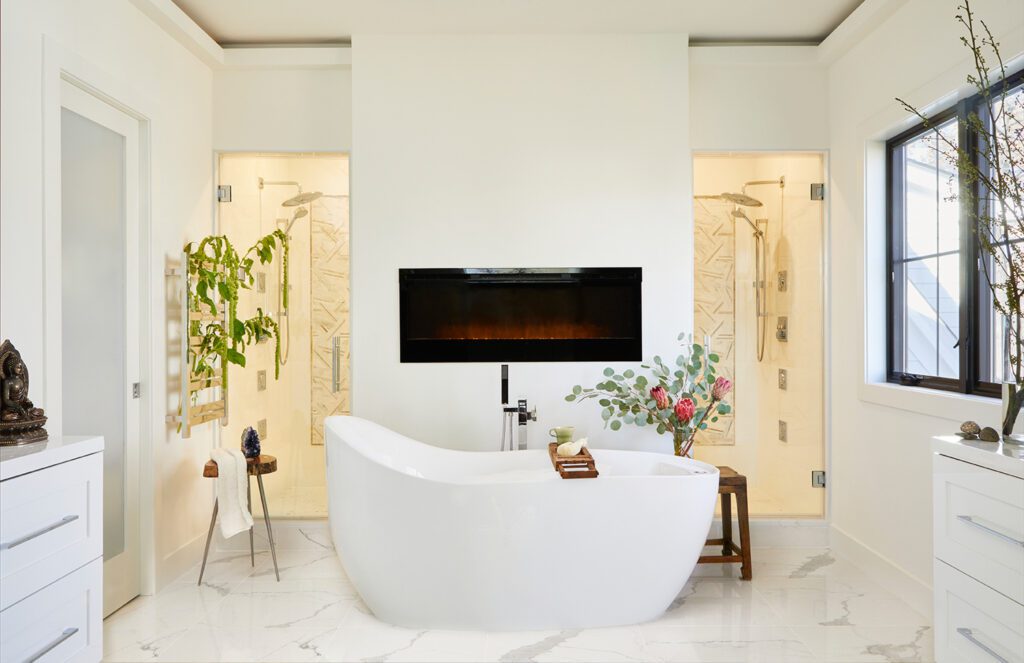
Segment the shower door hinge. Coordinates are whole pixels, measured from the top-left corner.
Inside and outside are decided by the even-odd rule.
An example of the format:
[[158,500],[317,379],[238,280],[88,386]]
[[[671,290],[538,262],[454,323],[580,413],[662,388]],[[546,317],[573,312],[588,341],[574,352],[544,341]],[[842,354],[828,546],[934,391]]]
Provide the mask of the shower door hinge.
[[219,185],[216,190],[217,200],[219,202],[231,202],[232,198],[231,185]]
[[825,199],[825,183],[812,183],[810,186],[810,199],[813,200],[820,201]]
[[826,472],[822,470],[817,471],[812,471],[812,475],[811,482],[812,487],[825,487],[826,483]]

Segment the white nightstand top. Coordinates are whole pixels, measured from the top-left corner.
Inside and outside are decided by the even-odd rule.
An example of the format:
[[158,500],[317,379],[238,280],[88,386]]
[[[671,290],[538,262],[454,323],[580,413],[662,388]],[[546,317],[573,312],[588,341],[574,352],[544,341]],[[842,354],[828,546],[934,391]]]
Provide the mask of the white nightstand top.
[[978,440],[966,440],[958,436],[941,436],[933,438],[932,445],[933,450],[937,453],[1024,479],[1024,446],[1001,442],[986,442]]
[[0,481],[8,479],[94,453],[101,452],[104,448],[104,441],[102,436],[65,436],[60,438],[52,438],[24,445],[0,447]]

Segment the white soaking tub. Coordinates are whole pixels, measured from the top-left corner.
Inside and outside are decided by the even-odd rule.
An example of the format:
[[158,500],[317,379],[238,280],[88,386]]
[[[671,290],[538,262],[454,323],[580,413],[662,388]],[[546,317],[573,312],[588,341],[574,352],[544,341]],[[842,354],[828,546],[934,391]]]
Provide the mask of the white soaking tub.
[[411,628],[503,630],[587,628],[644,622],[658,617],[678,594],[694,568],[712,521],[719,477],[716,467],[698,461],[639,451],[592,450],[600,473],[599,478],[563,480],[553,469],[546,450],[503,452],[468,452],[443,449],[421,443],[366,420],[353,417],[329,417],[325,421],[330,529],[344,568],[367,605],[383,621]]

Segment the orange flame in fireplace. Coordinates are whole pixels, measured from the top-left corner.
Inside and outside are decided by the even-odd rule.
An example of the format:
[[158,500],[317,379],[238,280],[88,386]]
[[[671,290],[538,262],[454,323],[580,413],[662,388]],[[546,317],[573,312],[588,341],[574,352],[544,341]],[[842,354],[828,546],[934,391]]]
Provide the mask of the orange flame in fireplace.
[[456,322],[438,326],[436,338],[452,340],[548,340],[608,338],[610,330],[603,326],[588,322],[569,322],[556,320],[542,321],[508,323],[476,321],[472,322]]

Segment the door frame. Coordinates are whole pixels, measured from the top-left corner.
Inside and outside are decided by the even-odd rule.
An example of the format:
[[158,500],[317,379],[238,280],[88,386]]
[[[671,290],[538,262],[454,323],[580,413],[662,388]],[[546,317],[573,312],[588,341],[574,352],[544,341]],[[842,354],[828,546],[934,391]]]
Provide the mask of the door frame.
[[[153,440],[158,433],[162,435],[162,420],[154,410],[157,405],[153,380],[153,357],[159,356],[154,346],[152,301],[163,302],[162,293],[153,290],[162,283],[153,276],[151,202],[151,102],[122,77],[114,76],[68,49],[52,38],[43,35],[42,133],[43,137],[43,231],[41,252],[44,278],[43,401],[50,417],[50,436],[61,437],[62,432],[61,222],[61,130],[62,88],[69,84],[138,122],[138,179],[136,195],[138,224],[136,230],[138,273],[126,275],[137,280],[139,352],[138,379],[142,386],[138,420],[138,467],[134,468],[138,481],[138,535],[140,594],[153,594],[156,588],[155,528],[155,481]],[[159,421],[161,425],[159,432],[153,428]]]
[[[109,614],[141,594],[141,580],[139,524],[139,442],[142,436],[140,421],[141,402],[131,394],[131,384],[139,382],[139,359],[142,345],[139,333],[140,313],[139,283],[134,276],[138,271],[139,181],[139,126],[135,119],[67,80],[61,80],[61,107],[100,127],[122,137],[125,162],[123,176],[124,224],[121,232],[124,243],[124,254],[120,257],[125,267],[124,291],[125,317],[119,324],[124,324],[125,345],[122,349],[125,361],[121,384],[121,398],[124,404],[124,451],[122,467],[124,491],[122,518],[124,522],[124,545],[121,553],[104,560],[103,614]],[[61,414],[63,419],[64,406],[62,390]],[[65,374],[62,359],[62,380]],[[62,162],[61,176],[65,175]]]
[[[827,187],[822,210],[822,232],[819,263],[821,276],[819,299],[821,306],[823,342],[821,355],[822,415],[823,462],[827,478],[832,476],[832,350],[832,272],[831,245],[832,227],[831,154],[830,150],[817,147],[802,148],[787,147],[778,149],[766,148],[736,149],[692,149],[690,155],[690,193],[691,225],[693,220],[692,216],[694,188],[694,165],[696,158],[704,156],[762,156],[815,155],[821,159],[823,181]],[[794,523],[815,522],[831,526],[832,484],[828,479],[824,488],[823,512],[821,517],[804,518],[782,517],[761,519],[778,523]],[[692,301],[694,281],[691,277],[689,289]]]

